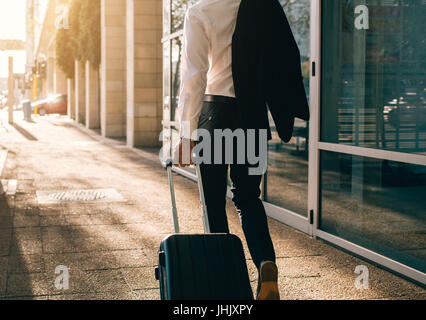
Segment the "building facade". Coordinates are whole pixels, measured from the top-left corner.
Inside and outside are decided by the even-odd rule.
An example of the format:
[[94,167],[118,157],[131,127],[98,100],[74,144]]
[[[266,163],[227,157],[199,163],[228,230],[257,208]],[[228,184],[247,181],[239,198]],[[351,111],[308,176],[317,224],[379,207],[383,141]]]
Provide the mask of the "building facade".
[[[281,0],[301,52],[303,76],[310,102],[312,117],[309,123],[297,120],[293,138],[289,144],[282,144],[275,131],[269,145],[268,170],[262,183],[263,197],[268,214],[272,217],[317,238],[322,239],[422,283],[426,283],[426,94],[425,23],[426,5],[424,1],[308,0],[301,1]],[[179,95],[183,21],[186,10],[195,0],[163,0],[163,117],[165,149],[167,153],[178,137],[175,115]],[[182,174],[194,178],[193,171],[177,169]]]
[[[31,74],[32,81],[31,88],[31,93],[27,95],[34,100],[44,98],[54,94],[67,94],[67,80],[64,74],[56,64],[55,39],[57,27],[57,19],[59,12],[58,8],[65,7],[69,5],[69,0],[53,0],[44,8],[40,8],[38,0],[27,0],[27,39],[26,43],[27,65],[27,77]],[[32,70],[38,69],[36,73]]]

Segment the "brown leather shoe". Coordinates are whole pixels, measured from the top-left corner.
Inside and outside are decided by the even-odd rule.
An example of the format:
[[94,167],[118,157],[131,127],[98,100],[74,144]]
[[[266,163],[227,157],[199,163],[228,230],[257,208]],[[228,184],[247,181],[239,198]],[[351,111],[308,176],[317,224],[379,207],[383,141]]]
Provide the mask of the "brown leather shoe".
[[259,275],[258,284],[258,291],[257,300],[280,300],[278,285],[278,269],[275,263],[270,261],[266,261],[261,264]]

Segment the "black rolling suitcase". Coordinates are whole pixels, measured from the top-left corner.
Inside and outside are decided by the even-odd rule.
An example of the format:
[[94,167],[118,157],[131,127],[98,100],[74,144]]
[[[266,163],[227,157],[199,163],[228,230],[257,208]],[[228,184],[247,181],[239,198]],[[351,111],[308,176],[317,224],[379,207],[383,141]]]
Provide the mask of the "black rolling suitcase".
[[171,160],[167,165],[168,177],[170,188],[175,234],[169,236],[161,242],[159,253],[159,264],[156,270],[156,277],[160,282],[160,292],[162,300],[249,300],[253,299],[243,247],[241,241],[237,236],[229,234],[211,234],[209,230],[205,201],[200,171],[198,166],[196,166],[203,216],[205,234],[179,234],[179,226],[175,200]]

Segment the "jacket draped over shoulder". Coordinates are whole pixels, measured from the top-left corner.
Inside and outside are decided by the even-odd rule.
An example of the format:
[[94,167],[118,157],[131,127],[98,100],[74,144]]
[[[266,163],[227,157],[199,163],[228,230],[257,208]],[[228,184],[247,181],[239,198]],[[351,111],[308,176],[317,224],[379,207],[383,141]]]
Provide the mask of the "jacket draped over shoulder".
[[293,134],[295,117],[308,121],[310,117],[308,103],[302,77],[300,53],[284,11],[278,0],[242,0],[239,8],[232,46],[232,70],[236,97],[238,101],[238,105],[242,129],[268,129],[268,138],[271,138],[268,116],[268,106],[274,120],[280,138],[285,142],[289,142]]

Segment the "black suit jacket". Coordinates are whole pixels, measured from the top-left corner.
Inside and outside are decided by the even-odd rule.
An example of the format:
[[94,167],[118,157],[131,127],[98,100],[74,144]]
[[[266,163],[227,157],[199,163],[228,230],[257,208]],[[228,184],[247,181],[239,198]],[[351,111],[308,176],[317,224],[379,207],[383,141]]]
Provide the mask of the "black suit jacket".
[[301,68],[300,53],[283,9],[278,0],[241,0],[232,46],[232,67],[235,92],[238,103],[241,125],[245,129],[268,129],[268,139],[271,138],[267,107],[269,107],[279,135],[282,141],[289,142],[293,133],[295,117],[308,121],[310,116],[308,104],[302,78]]

